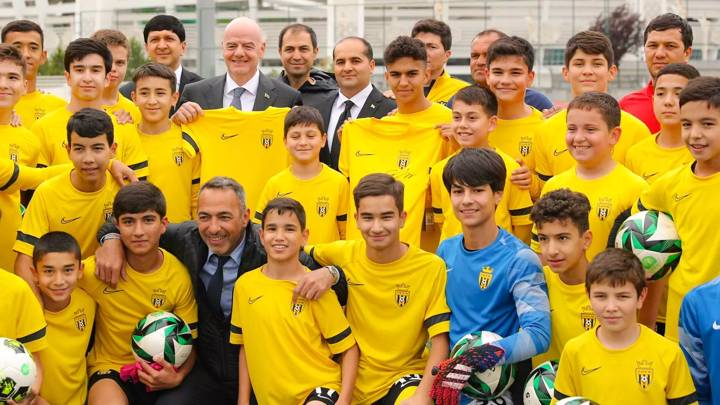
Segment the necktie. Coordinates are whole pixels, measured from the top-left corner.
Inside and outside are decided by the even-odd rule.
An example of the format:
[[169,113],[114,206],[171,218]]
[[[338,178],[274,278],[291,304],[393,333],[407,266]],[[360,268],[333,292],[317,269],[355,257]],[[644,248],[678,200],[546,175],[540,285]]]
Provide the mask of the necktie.
[[231,103],[232,106],[241,111],[242,111],[242,102],[241,98],[242,94],[246,91],[243,87],[238,87],[233,90],[233,97]]
[[207,296],[209,305],[215,312],[224,316],[221,304],[221,300],[224,283],[223,273],[224,274],[223,268],[230,258],[230,256],[220,256],[216,255],[218,262],[215,273],[211,277],[207,289]]
[[333,138],[331,147],[331,151],[335,151],[339,148],[340,142],[339,138],[337,135],[338,131],[348,118],[352,118],[351,113],[351,109],[355,104],[350,100],[346,100],[344,103],[345,107],[337,122],[335,129],[335,133]]

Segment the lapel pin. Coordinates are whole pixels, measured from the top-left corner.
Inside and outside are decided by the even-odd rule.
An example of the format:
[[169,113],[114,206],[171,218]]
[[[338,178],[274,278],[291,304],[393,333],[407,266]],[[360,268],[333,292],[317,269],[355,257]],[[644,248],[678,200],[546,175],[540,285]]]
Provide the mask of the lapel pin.
[[264,97],[267,99],[270,99],[270,97],[268,93],[264,93]]
[[376,108],[374,104],[372,104],[371,103],[370,108],[375,109]]

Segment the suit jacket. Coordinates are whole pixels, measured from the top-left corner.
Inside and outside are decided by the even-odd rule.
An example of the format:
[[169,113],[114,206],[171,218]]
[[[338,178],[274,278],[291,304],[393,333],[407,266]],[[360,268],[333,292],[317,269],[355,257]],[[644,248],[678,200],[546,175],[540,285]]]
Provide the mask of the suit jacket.
[[[300,93],[291,87],[279,81],[270,78],[259,72],[259,82],[256,96],[253,111],[262,111],[271,106],[276,107],[291,107],[302,104]],[[223,95],[226,78],[226,73],[212,78],[205,79],[187,86],[181,96],[179,103],[181,106],[184,102],[191,101],[197,103],[204,109],[218,109],[223,108]]]
[[[181,74],[179,86],[178,90],[181,95],[186,85],[192,83],[203,80],[203,78],[197,74],[188,70],[183,67]],[[131,99],[131,93],[135,88],[135,83],[131,81],[121,86],[119,90],[121,94],[127,98]],[[178,108],[180,104],[179,98],[178,101],[173,109],[171,110],[170,115],[173,115],[174,110]]]
[[[364,118],[368,117],[381,118],[385,116],[397,107],[395,101],[386,97],[373,85],[372,90],[363,106],[362,106],[357,118]],[[318,104],[317,107],[323,117],[324,123],[324,129],[326,133],[330,124],[330,119],[333,106],[337,99],[340,90],[336,90],[330,94],[323,102]],[[338,171],[339,147],[333,149],[331,154],[328,143],[321,149],[320,156],[320,161]]]

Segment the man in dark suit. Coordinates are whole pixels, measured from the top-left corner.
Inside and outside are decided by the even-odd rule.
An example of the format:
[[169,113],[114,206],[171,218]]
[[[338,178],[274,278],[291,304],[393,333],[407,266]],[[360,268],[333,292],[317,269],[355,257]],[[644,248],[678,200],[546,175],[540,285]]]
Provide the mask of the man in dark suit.
[[[175,17],[170,15],[157,15],[150,19],[145,26],[143,32],[146,52],[149,58],[154,62],[165,65],[175,72],[176,78],[176,89],[179,93],[183,92],[185,85],[202,80],[202,77],[184,68],[181,63],[182,56],[184,55],[187,45],[185,39],[185,30],[181,21]],[[135,88],[134,82],[130,81],[120,87],[120,93],[131,100],[131,93]],[[179,101],[175,107],[179,107]]]
[[335,76],[339,89],[329,94],[323,102],[316,104],[323,117],[327,134],[327,142],[321,151],[320,158],[322,162],[337,170],[340,147],[340,138],[337,133],[345,120],[350,119],[370,117],[381,118],[397,108],[395,101],[384,96],[371,82],[372,74],[375,68],[372,47],[365,39],[358,37],[346,37],[338,42],[333,51],[333,63]]
[[246,17],[238,17],[230,22],[225,28],[222,44],[223,57],[228,71],[222,75],[202,80],[187,86],[182,93],[179,107],[172,119],[177,123],[186,123],[194,121],[204,109],[218,109],[233,106],[242,111],[262,111],[270,107],[290,107],[302,104],[299,92],[285,84],[267,77],[258,69],[258,65],[264,54],[266,44],[262,30],[254,20]]

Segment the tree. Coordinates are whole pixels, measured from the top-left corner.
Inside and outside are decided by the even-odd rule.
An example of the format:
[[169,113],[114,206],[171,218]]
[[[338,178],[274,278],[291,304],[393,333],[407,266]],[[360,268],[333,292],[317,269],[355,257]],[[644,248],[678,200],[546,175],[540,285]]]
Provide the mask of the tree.
[[134,38],[130,38],[129,43],[130,48],[129,53],[129,59],[127,73],[126,77],[132,78],[135,71],[139,67],[151,61],[145,56],[143,46],[138,39]]
[[642,44],[642,34],[644,23],[640,18],[639,13],[632,13],[626,3],[617,7],[608,16],[599,15],[588,30],[601,32],[608,36],[612,44],[616,65],[619,65],[620,60],[626,53],[637,51]]
[[41,66],[38,72],[38,75],[42,76],[63,75],[64,71],[64,58],[65,52],[63,46],[59,46],[49,57],[46,63]]

